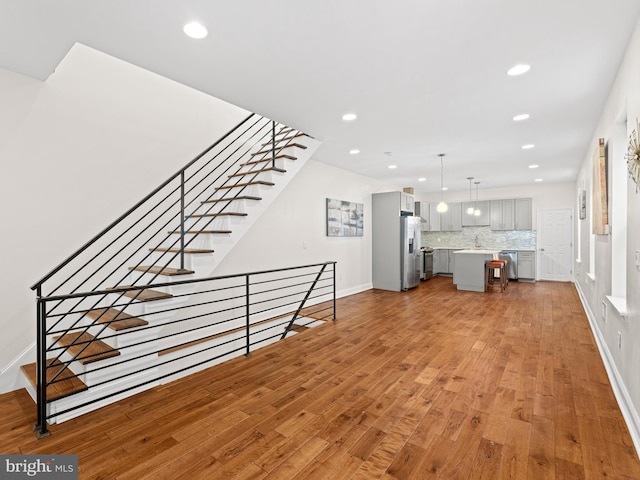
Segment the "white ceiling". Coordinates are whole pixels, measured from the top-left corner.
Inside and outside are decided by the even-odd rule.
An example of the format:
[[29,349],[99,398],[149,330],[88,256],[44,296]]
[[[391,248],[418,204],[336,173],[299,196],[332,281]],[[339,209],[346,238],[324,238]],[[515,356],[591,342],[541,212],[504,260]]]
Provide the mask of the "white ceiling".
[[[531,184],[536,177],[549,183],[574,181],[584,158],[593,147],[589,142],[640,12],[639,0],[268,0],[0,0],[0,67],[45,80],[76,41],[245,108],[303,130],[324,142],[314,159],[424,192],[440,191],[439,153],[444,153],[445,184],[451,190],[469,190],[468,176],[473,176],[485,188]],[[207,27],[210,35],[204,40],[188,39],[182,32],[182,25],[196,19]],[[520,77],[508,77],[505,72],[518,62],[532,65],[530,72]],[[358,114],[357,121],[346,123],[340,117],[349,111]],[[511,118],[518,113],[530,113],[530,120],[516,123]],[[521,150],[522,144],[536,144],[533,150]],[[348,154],[353,147],[362,151],[358,156]],[[529,169],[528,164],[539,164],[539,169]],[[396,170],[386,168],[394,162]]]

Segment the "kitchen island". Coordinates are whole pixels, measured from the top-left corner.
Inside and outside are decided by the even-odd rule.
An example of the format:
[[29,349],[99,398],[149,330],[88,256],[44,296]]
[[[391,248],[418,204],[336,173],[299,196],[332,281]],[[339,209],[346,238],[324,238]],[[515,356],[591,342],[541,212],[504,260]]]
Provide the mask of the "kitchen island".
[[484,292],[485,261],[498,258],[499,251],[493,250],[467,249],[469,250],[459,250],[452,253],[455,255],[455,265],[453,275],[453,282],[457,287],[458,290]]

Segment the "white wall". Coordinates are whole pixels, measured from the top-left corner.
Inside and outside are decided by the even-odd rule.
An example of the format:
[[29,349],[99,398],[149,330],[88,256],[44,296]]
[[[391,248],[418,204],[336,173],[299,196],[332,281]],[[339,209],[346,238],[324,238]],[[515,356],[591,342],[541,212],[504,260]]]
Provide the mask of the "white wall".
[[0,251],[3,274],[0,278],[0,300],[3,310],[0,320],[0,373],[35,340],[35,297],[29,287],[56,265],[184,165],[247,115],[246,111],[81,45],[76,44],[46,82],[38,82],[0,69],[0,159],[2,167],[0,190],[2,194],[0,232],[3,247]]
[[[345,295],[372,288],[371,256],[372,252],[371,229],[371,193],[399,190],[392,185],[359,175],[315,161],[310,160],[273,203],[271,208],[264,213],[216,269],[216,274],[245,272],[322,262],[333,260],[337,261],[336,271],[338,296]],[[326,236],[326,197],[364,204],[364,237],[339,238]]]
[[[611,235],[591,235],[591,211],[592,157],[599,137],[611,143],[618,123],[627,116],[627,137],[636,126],[636,122],[640,115],[640,21],[627,49],[626,54],[587,151],[576,186],[575,197],[582,188],[587,191],[587,219],[575,221],[576,242],[580,243],[580,262],[576,261],[576,284],[589,316],[593,330],[619,402],[636,443],[636,449],[640,449],[640,378],[637,373],[640,369],[640,272],[634,265],[634,252],[640,250],[640,195],[636,190],[636,185],[627,178],[626,259],[626,273],[621,274],[612,268],[612,256],[619,252],[613,252]],[[626,303],[627,317],[620,315],[606,299],[612,292],[612,275],[626,275]],[[618,144],[614,149],[618,154],[609,156],[609,178],[614,165],[624,168],[626,163]],[[606,321],[603,313],[603,301],[607,309]],[[618,331],[622,338],[621,348],[618,345]],[[610,219],[612,214],[610,201],[609,206]]]

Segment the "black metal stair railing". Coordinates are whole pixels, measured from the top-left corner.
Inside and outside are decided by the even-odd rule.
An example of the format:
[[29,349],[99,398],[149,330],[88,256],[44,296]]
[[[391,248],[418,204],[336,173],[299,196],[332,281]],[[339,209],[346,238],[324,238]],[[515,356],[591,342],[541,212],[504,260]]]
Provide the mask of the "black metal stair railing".
[[[243,354],[249,356],[256,348],[282,339],[295,328],[306,328],[317,322],[336,321],[336,262],[329,261],[324,263],[221,276],[156,283],[150,285],[38,297],[37,302],[39,311],[38,356],[45,373],[36,386],[38,418],[35,428],[39,437],[49,435],[47,422],[51,419],[142,388],[220,360]],[[79,375],[90,383],[87,390],[111,384],[112,388],[106,393],[72,402],[53,412],[48,412],[47,406],[51,400],[49,388],[77,377],[71,371],[74,363],[92,358],[71,352],[68,347],[46,341],[53,336],[80,331],[81,327],[69,329],[56,329],[59,314],[47,315],[49,304],[70,303],[80,305],[77,301],[135,289],[140,290],[164,287],[183,288],[186,292],[175,294],[167,304],[138,315],[147,325],[113,332],[99,337],[102,341],[114,343],[131,336],[118,349],[118,355],[103,362],[90,362]],[[68,315],[84,315],[83,307],[71,311],[65,310]],[[47,368],[58,370],[55,374],[46,374]],[[80,341],[76,346],[91,343]]]
[[[202,232],[227,234],[231,232],[212,230],[225,216],[241,213],[232,211],[235,200],[255,197],[244,194],[259,180],[261,173],[276,169],[276,158],[301,133],[260,116],[251,114],[126,212],[34,284],[31,288],[36,291],[38,336],[36,344],[37,352],[39,425],[46,424],[40,411],[46,403],[46,384],[60,381],[61,371],[47,378],[47,367],[52,360],[59,361],[73,347],[79,347],[73,358],[85,357],[92,344],[100,338],[110,338],[107,331],[117,319],[110,321],[108,315],[113,308],[123,311],[138,304],[146,291],[154,286],[160,288],[181,284],[181,282],[162,283],[159,277],[171,267],[178,273],[194,273],[185,269],[185,254],[192,243],[200,240]],[[59,345],[72,331],[78,337],[69,345]],[[82,342],[81,337],[91,330],[94,340]],[[53,359],[46,356],[59,349]]]

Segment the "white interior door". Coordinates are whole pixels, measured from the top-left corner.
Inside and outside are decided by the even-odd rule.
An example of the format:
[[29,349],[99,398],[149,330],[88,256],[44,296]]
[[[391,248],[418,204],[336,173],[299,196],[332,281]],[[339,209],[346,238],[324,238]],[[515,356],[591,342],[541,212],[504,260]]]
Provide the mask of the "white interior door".
[[537,268],[539,280],[572,281],[572,208],[564,209],[538,209],[538,237]]

